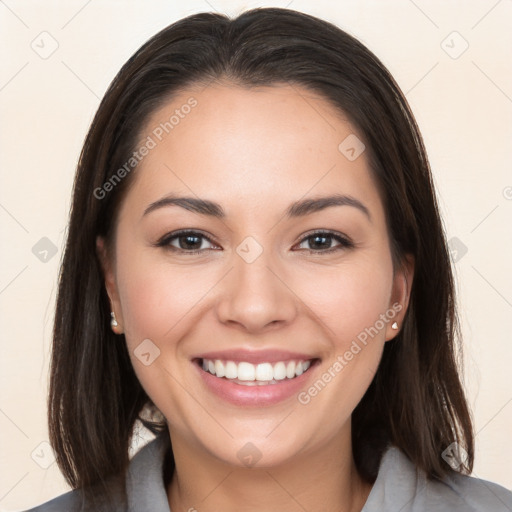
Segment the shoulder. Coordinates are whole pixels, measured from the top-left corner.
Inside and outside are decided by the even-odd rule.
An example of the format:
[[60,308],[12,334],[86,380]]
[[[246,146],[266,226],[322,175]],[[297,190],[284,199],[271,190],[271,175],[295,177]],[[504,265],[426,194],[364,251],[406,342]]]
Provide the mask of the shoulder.
[[73,490],[66,493],[38,506],[24,512],[88,512],[94,510],[90,507],[87,507],[81,495],[77,490]]
[[439,512],[512,512],[512,492],[497,484],[484,480],[460,474],[455,471],[442,480],[432,480],[427,478],[424,472],[417,470],[405,454],[395,447],[391,447],[387,450],[382,459],[377,479],[362,512],[378,512],[402,510],[400,512],[419,512],[435,510]]
[[126,512],[126,507],[120,503],[123,503],[118,494],[119,488],[114,486],[109,486],[110,499],[114,500],[110,504],[103,501],[99,503],[98,500],[93,503],[86,500],[82,493],[78,490],[72,490],[49,501],[24,512],[108,512]]
[[459,474],[454,472],[441,483],[437,483],[437,487],[442,486],[456,501],[461,503],[460,510],[482,511],[505,512],[512,512],[512,492],[504,487],[489,481],[477,478]]
[[25,512],[58,512],[67,511],[80,510],[81,506],[81,500],[79,495],[77,491],[70,491],[49,501],[45,503],[30,509]]
[[[169,446],[169,440],[168,435],[160,435],[141,448],[131,460],[125,476],[125,486],[130,510],[143,510],[168,511],[168,504],[163,483],[162,468],[165,454]],[[110,480],[107,487],[114,505],[103,503],[91,503],[85,500],[83,493],[78,490],[72,490],[45,503],[30,509],[24,512],[98,512],[104,508],[110,512],[123,512],[127,511],[127,506],[121,496],[120,486],[112,483],[115,480]]]

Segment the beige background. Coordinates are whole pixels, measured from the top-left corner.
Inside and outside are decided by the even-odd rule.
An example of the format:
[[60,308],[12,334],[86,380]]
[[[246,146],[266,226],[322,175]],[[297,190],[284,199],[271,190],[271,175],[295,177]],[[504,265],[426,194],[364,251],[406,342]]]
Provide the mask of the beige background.
[[[113,1],[83,0],[42,2],[2,0],[0,6],[2,61],[0,72],[1,150],[0,226],[2,235],[0,270],[1,345],[0,374],[0,510],[19,510],[47,500],[67,489],[55,463],[44,469],[53,460],[47,442],[46,401],[49,347],[58,267],[61,254],[74,169],[85,133],[101,98],[119,68],[141,44],[163,27],[192,12],[215,10],[233,15],[250,6],[286,6],[328,19],[362,40],[389,68],[407,96],[425,138],[449,238],[458,251],[456,266],[465,344],[466,384],[474,413],[477,446],[475,475],[512,488],[512,388],[511,379],[512,347],[512,230],[512,76],[510,52],[512,45],[512,0],[451,1],[399,0],[232,2],[219,0],[175,1]],[[42,262],[31,250],[45,236],[58,250]],[[58,45],[52,56],[43,54]]]

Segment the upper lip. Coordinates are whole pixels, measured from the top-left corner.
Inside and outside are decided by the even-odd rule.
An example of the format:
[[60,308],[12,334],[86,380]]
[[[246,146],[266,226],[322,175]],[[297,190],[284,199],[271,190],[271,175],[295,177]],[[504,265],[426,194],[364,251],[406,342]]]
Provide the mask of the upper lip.
[[289,351],[268,349],[264,350],[229,349],[231,350],[218,351],[203,353],[196,356],[192,359],[197,359],[220,360],[238,362],[247,362],[253,364],[265,363],[266,362],[273,363],[283,361],[299,360],[304,361],[315,359],[315,357],[307,354]]

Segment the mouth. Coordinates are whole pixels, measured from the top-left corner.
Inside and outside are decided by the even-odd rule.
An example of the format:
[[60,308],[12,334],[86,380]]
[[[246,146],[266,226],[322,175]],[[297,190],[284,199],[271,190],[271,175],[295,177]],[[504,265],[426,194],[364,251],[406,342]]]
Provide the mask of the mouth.
[[285,380],[292,380],[306,372],[317,359],[269,362],[254,364],[244,361],[238,362],[227,360],[199,358],[195,360],[202,370],[218,378],[224,379],[240,385],[251,386],[273,385]]
[[261,361],[257,363],[209,358],[196,358],[192,361],[207,389],[222,400],[238,406],[269,406],[298,395],[301,390],[308,386],[308,382],[313,378],[314,371],[320,362],[320,358],[302,359],[292,359],[277,361]]

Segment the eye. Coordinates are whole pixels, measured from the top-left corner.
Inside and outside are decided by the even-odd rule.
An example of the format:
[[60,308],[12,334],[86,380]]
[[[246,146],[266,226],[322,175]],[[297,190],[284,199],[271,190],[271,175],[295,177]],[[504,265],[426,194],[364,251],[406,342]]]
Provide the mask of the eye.
[[[328,231],[317,231],[302,238],[301,242],[299,244],[299,248],[311,252],[322,253],[331,252],[343,249],[353,248],[354,244],[347,237],[340,234]],[[333,243],[337,243],[338,244],[333,246]],[[308,247],[303,247],[304,245],[308,245]]]
[[186,230],[170,233],[161,238],[155,245],[159,247],[164,247],[170,250],[190,254],[196,254],[211,249],[218,249],[218,247],[210,241],[208,237],[201,233],[196,231]]

